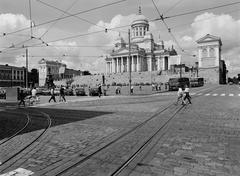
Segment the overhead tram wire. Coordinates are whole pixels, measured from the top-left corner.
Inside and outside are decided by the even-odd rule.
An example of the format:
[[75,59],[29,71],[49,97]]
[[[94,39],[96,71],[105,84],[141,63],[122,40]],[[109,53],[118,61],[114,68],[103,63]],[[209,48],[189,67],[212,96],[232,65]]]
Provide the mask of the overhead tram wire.
[[162,13],[165,14],[172,10],[173,9],[183,1],[184,0],[179,0],[175,3],[169,8],[164,12]]
[[[33,26],[34,28],[44,25],[57,21],[65,19],[76,15],[85,13],[99,9],[113,5],[121,3],[125,1],[128,1],[126,0],[120,0],[118,1],[106,4],[96,7],[86,10],[70,15],[65,16],[60,18],[56,18],[52,20],[48,21],[38,24],[37,24]],[[30,29],[30,27],[25,27],[27,28],[19,29],[19,30],[7,33],[3,33],[2,37],[16,33]]]
[[[59,11],[63,12],[63,16],[64,14],[71,15],[76,18],[80,20],[88,23],[93,25],[104,29],[105,30],[106,29],[111,30],[109,29],[108,28],[104,26],[98,25],[95,23],[88,20],[75,15],[68,12],[67,11],[69,10],[65,11],[54,6],[45,2],[40,1],[42,0],[36,0],[39,2],[47,6]],[[124,32],[126,31],[122,31],[120,32]]]
[[[195,23],[198,23],[204,21],[210,20],[219,17],[217,16],[213,16],[215,17],[206,18],[199,20],[194,21],[192,22],[181,24],[171,27],[173,30],[173,28],[177,28],[183,26]],[[240,11],[240,9],[234,9],[236,10],[227,11],[223,12],[226,13],[231,14],[235,12]]]
[[[71,38],[84,36],[93,34],[105,31],[103,30],[99,31],[91,32],[83,34],[82,34],[64,38],[52,41],[49,42],[53,42],[62,40],[69,39]],[[130,24],[128,25],[120,26],[112,28],[109,28],[109,30],[121,28],[128,27],[130,26]],[[41,47],[40,45],[42,44],[36,44],[38,45],[33,45],[27,47]],[[157,19],[148,20],[152,22],[154,21],[161,20],[161,18],[157,18]],[[223,5],[220,6],[220,7],[218,6],[216,7],[211,7],[212,10],[214,8],[214,9],[218,8],[222,7]],[[234,4],[232,3],[230,4],[225,4],[224,6],[229,6]],[[201,9],[202,10],[197,10],[199,11],[203,11],[207,9]],[[233,3],[235,4],[240,3],[240,2],[236,2],[238,3]],[[197,13],[196,11],[192,11],[192,12]],[[164,19],[168,17],[162,17]],[[44,24],[40,24],[38,25],[42,25]],[[208,9],[210,8],[206,8]],[[177,16],[176,14],[175,16]],[[169,31],[169,28],[168,29]]]
[[[176,17],[188,15],[201,12],[209,10],[211,10],[224,7],[230,6],[238,4],[240,4],[240,1],[232,3],[230,3],[222,5],[211,7],[198,10],[192,11],[187,12],[173,15],[169,16],[163,17],[163,19],[176,18]],[[155,19],[155,21],[160,20],[162,20],[162,18],[159,18]]]
[[168,30],[169,33],[172,37],[181,51],[184,52],[184,50],[180,45],[175,36],[172,34],[171,29],[164,20],[164,19],[163,15],[161,15],[154,1],[155,0],[152,0],[154,6],[157,12],[165,26]]
[[[49,31],[58,21],[55,21],[55,22],[51,24],[48,28],[40,37],[41,38],[45,36]],[[71,9],[79,0],[75,0],[66,10],[67,11]],[[59,17],[63,17],[65,13],[66,12],[62,13],[63,14]],[[43,3],[45,2],[39,1],[37,1]]]

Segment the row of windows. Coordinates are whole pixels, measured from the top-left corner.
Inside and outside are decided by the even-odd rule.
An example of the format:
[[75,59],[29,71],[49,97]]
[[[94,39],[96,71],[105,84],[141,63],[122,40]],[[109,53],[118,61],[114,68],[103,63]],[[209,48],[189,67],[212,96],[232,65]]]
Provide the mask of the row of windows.
[[148,32],[148,27],[143,27],[145,28],[139,27],[140,28],[137,27],[133,29],[133,36],[142,36],[146,34],[146,29]]
[[[210,48],[209,53],[209,57],[215,57],[215,49],[214,48]],[[207,48],[204,48],[202,51],[202,57],[208,57],[208,52]]]

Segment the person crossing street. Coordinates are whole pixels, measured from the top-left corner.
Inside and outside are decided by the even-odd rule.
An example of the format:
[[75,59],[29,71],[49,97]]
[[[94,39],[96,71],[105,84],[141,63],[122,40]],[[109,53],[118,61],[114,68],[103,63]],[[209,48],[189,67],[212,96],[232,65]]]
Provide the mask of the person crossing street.
[[191,99],[190,93],[190,89],[189,89],[188,85],[185,85],[184,93],[185,95],[183,100],[185,105],[186,103],[186,98],[188,100],[189,104],[192,104]]

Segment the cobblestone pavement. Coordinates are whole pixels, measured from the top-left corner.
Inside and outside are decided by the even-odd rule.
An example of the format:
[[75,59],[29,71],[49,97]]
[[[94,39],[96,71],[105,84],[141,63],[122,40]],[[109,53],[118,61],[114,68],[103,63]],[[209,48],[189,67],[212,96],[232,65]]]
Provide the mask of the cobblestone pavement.
[[[44,138],[33,148],[26,151],[17,158],[17,162],[2,173],[4,173],[21,168],[27,169],[27,172],[36,175],[54,175],[51,171],[62,166],[72,160],[76,160],[82,157],[81,153],[84,154],[92,151],[96,148],[105,144],[152,116],[161,106],[165,106],[169,103],[176,100],[175,92],[162,96],[163,94],[147,96],[137,96],[129,97],[125,96],[100,98],[96,97],[86,97],[84,100],[74,99],[65,103],[48,103],[36,108],[50,115],[53,121],[53,125]],[[240,100],[239,96],[226,96],[223,100],[223,96],[207,96],[203,95],[193,100],[193,105],[187,106],[176,118],[169,128],[166,134],[146,157],[131,174],[133,176],[157,175],[170,176],[186,175],[193,176],[234,175],[239,175],[240,171],[239,166],[240,156],[238,151],[240,143],[238,138],[240,134],[239,126],[240,128],[239,116],[240,110],[238,107]],[[239,88],[234,86],[230,87],[223,86],[221,89],[216,90],[212,94],[238,94]],[[101,163],[104,171],[108,167],[112,167],[111,162],[107,163],[102,160],[92,160],[92,163]],[[82,168],[77,167],[68,175],[78,175]],[[102,173],[86,170],[80,174],[91,173],[97,175]],[[22,134],[17,140],[22,137],[26,138],[34,132]],[[116,164],[120,161],[114,161]]]
[[[240,176],[240,138],[240,110],[239,106],[240,100],[237,96],[233,97],[233,96],[223,98],[219,96],[208,97],[204,96],[201,96],[193,100],[193,104],[186,107],[173,123],[164,137],[146,157],[143,161],[142,160],[130,175],[133,176],[148,176],[152,175],[167,176]],[[211,93],[222,94],[222,93],[229,94],[237,94],[240,92],[237,86],[229,87],[225,86]]]
[[[36,109],[48,113],[53,121],[53,125],[46,135],[43,140],[36,144],[35,148],[31,148],[26,151],[17,158],[17,162],[10,167],[0,166],[0,170],[4,168],[4,173],[6,173],[21,167],[35,173],[35,175],[42,175],[49,172],[54,168],[63,165],[65,161],[78,156],[79,153],[82,153],[109,142],[126,131],[137,125],[151,116],[158,109],[162,106],[167,104],[171,101],[168,96],[164,98],[157,96],[144,96],[140,97],[115,97],[103,99],[95,99],[87,101],[70,101],[67,103],[54,104],[53,102],[50,106],[41,107]],[[28,138],[32,133],[32,132],[19,135],[15,142],[21,144],[20,139],[23,138]],[[4,150],[9,149],[6,145]]]

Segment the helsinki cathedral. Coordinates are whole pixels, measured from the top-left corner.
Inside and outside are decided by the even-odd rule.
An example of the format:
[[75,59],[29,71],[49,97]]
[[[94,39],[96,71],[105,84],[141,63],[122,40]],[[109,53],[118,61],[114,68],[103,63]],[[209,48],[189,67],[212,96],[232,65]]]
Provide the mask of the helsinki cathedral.
[[115,41],[115,45],[112,50],[109,56],[105,58],[106,68],[106,74],[129,72],[129,63],[131,66],[131,71],[134,72],[159,71],[170,70],[170,65],[181,64],[181,56],[177,54],[176,50],[172,47],[171,49],[167,49],[164,47],[164,43],[159,36],[158,42],[155,43],[152,33],[149,30],[149,22],[147,18],[141,13],[141,8],[140,6],[138,14],[131,24],[130,47],[130,58],[129,55],[129,45],[128,41],[124,41],[120,34]]

